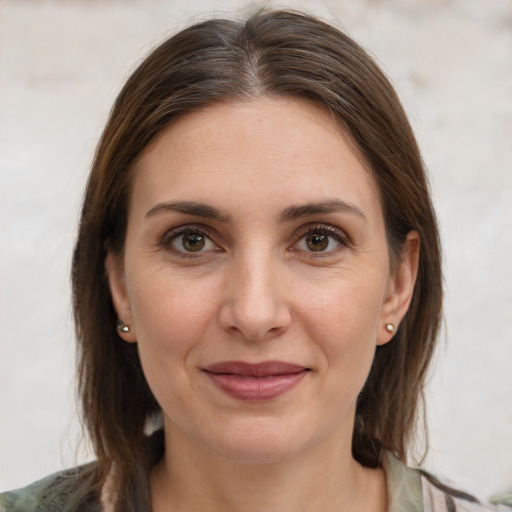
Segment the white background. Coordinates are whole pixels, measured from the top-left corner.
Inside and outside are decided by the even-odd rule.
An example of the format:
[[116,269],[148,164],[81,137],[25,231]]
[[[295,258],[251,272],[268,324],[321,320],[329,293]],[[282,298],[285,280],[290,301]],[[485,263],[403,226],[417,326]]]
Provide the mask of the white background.
[[[194,21],[215,10],[219,14],[257,4],[224,0],[182,1],[88,1],[0,0],[0,491],[21,485],[84,459],[85,449],[77,444],[79,430],[74,407],[74,348],[69,285],[70,258],[82,191],[95,146],[115,95],[131,70],[155,44],[187,22]],[[482,496],[512,486],[512,6],[508,0],[327,0],[323,2],[282,2],[278,5],[305,8],[341,25],[376,57],[395,84],[411,118],[431,174],[433,192],[441,224],[445,258],[446,320],[434,374],[427,393],[431,448],[425,466]]]

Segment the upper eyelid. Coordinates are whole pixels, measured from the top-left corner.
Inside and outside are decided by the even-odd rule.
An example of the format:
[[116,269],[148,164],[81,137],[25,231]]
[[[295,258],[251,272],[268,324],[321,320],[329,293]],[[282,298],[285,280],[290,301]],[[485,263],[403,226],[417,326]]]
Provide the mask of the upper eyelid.
[[[324,222],[308,222],[308,223],[300,226],[293,231],[291,237],[301,232],[305,234],[315,229],[320,230],[325,229],[326,231],[338,233],[347,236],[346,231],[334,225]],[[197,231],[210,236],[211,232],[215,236],[214,230],[208,226],[201,223],[189,223],[181,225],[166,230],[164,234],[177,234],[189,231]]]
[[182,225],[166,230],[163,234],[161,238],[163,239],[167,238],[171,238],[178,235],[190,232],[195,232],[200,233],[211,238],[215,236],[211,229],[201,224],[194,223],[192,224],[186,224]]
[[296,237],[299,239],[303,237],[309,233],[317,231],[324,231],[328,234],[333,235],[337,235],[347,243],[351,241],[350,237],[346,231],[340,228],[327,223],[321,222],[317,223],[313,222],[300,227],[295,231],[291,238]]

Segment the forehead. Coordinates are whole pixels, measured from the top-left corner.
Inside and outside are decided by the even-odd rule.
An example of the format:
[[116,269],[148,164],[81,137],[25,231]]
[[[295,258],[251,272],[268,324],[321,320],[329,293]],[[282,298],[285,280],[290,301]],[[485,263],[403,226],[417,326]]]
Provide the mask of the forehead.
[[327,111],[310,102],[294,98],[259,98],[244,102],[222,102],[184,116],[158,134],[142,153],[133,184],[133,200],[140,199],[146,204],[179,199],[225,203],[233,199],[261,203],[267,207],[282,206],[284,202],[298,203],[341,196],[367,207],[376,201],[380,207],[376,182],[355,149],[355,144]]

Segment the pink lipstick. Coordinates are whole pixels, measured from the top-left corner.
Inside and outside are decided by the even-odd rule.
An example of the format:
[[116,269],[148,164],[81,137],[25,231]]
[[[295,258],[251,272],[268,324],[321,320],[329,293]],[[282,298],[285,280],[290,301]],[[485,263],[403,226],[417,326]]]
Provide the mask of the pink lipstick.
[[259,401],[274,399],[295,387],[300,381],[309,372],[308,368],[299,365],[277,361],[269,361],[253,364],[240,361],[227,361],[214,364],[204,369],[205,373],[219,389],[231,396],[240,400]]

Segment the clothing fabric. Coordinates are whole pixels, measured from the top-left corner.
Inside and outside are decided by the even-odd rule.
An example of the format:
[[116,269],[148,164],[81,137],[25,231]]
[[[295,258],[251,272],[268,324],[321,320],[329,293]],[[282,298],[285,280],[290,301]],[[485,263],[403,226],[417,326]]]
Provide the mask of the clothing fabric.
[[18,490],[10,491],[0,494],[0,512],[103,512],[99,497],[84,481],[92,468],[93,464],[88,464],[56,473],[46,477]]
[[[477,502],[471,496],[450,489],[422,470],[407,467],[391,454],[386,453],[383,460],[383,468],[386,476],[388,496],[388,512],[511,512],[512,508],[502,504],[484,505]],[[83,477],[91,465],[56,473],[21,489],[0,494],[0,512],[103,512],[98,494],[84,488]]]
[[386,474],[388,494],[388,512],[512,512],[511,508],[504,503],[482,504],[470,495],[451,488],[443,484],[430,474],[420,469],[409,468],[388,452],[386,452],[383,462],[383,468]]
[[512,508],[512,488],[508,490],[508,491],[493,495],[490,499],[491,503],[495,503],[507,505]]

